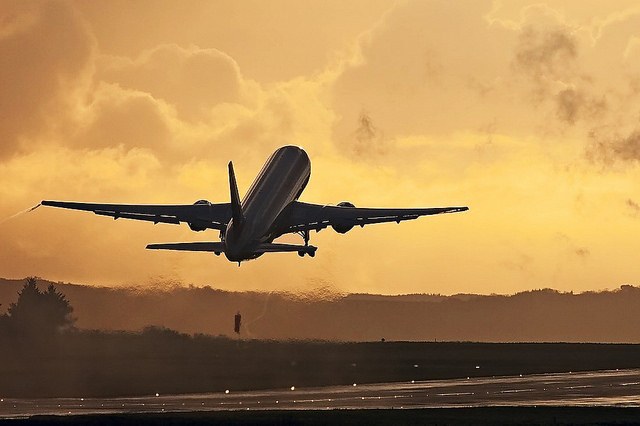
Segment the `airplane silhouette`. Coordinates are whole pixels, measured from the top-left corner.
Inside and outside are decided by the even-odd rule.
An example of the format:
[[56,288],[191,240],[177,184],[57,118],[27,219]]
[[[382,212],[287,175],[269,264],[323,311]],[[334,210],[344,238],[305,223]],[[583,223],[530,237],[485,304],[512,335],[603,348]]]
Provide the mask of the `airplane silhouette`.
[[[267,160],[241,202],[232,162],[228,164],[230,192],[230,203],[212,203],[204,199],[188,205],[147,205],[86,203],[43,200],[42,205],[76,210],[91,211],[98,215],[160,223],[178,224],[185,221],[193,232],[213,229],[220,230],[220,241],[212,242],[207,241],[149,244],[146,249],[212,252],[219,256],[223,252],[229,261],[238,262],[257,258],[265,253],[282,252],[296,252],[302,257],[306,254],[313,258],[318,247],[309,245],[310,230],[319,231],[329,226],[339,233],[345,233],[357,225],[363,226],[368,224],[416,219],[420,216],[467,211],[468,207],[411,208],[356,208],[352,203],[344,201],[334,205],[311,204],[297,201],[309,181],[311,166],[308,155],[301,147],[285,146],[276,150]],[[288,233],[299,233],[304,241],[304,245],[273,243],[274,239]]]

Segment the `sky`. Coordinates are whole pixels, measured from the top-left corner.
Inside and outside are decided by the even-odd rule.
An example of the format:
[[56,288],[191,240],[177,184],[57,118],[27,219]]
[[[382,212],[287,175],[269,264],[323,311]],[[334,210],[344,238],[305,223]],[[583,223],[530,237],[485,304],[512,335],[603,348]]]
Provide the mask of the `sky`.
[[[640,275],[640,8],[635,1],[335,1],[32,1],[7,0],[0,11],[0,274],[12,278],[36,275],[52,280],[111,286],[209,285],[222,289],[402,293],[508,293],[548,287],[564,291],[599,290],[637,283]],[[112,220],[86,213],[46,208],[3,220],[46,199],[127,203],[191,203],[201,199],[228,202],[227,162],[233,159],[241,193],[247,189],[271,151],[287,143],[302,146],[312,159],[312,177],[300,200],[324,204],[349,201],[357,206],[412,207],[468,205],[469,212],[356,228],[343,236],[328,229],[311,236],[319,251],[314,259],[287,254],[267,255],[239,266],[210,254],[146,251],[146,243],[217,240],[217,231],[194,233],[187,227]]]

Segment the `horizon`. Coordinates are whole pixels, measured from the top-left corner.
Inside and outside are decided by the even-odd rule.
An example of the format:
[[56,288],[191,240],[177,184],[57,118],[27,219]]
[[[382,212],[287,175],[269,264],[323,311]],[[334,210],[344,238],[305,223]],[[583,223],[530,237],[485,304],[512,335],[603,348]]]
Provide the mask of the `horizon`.
[[64,285],[78,286],[102,289],[120,290],[138,292],[170,291],[176,289],[205,289],[233,293],[241,293],[276,294],[308,297],[313,300],[313,295],[319,291],[323,291],[336,296],[355,296],[359,295],[391,297],[414,296],[434,296],[443,297],[468,296],[497,296],[508,297],[526,293],[546,291],[551,291],[560,294],[580,295],[585,294],[614,292],[623,290],[627,287],[636,289],[640,289],[640,284],[624,283],[614,287],[580,291],[558,289],[551,287],[534,287],[511,293],[452,293],[448,294],[442,293],[383,293],[361,292],[341,292],[329,286],[310,287],[304,290],[296,289],[285,289],[265,290],[257,288],[253,289],[249,288],[237,290],[221,287],[206,283],[200,284],[171,281],[142,286],[134,284],[113,285],[64,281],[54,281],[40,276],[28,276],[21,278],[9,278],[0,276],[0,281],[9,281],[22,282],[32,277],[41,282]]

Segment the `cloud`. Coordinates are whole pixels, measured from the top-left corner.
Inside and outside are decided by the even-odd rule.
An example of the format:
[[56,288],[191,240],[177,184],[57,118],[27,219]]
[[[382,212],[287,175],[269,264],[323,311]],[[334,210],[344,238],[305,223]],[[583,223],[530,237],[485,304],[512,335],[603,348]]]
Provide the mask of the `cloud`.
[[176,107],[180,118],[190,121],[204,121],[209,117],[212,108],[221,103],[240,103],[242,96],[242,77],[235,61],[224,53],[215,49],[192,46],[186,49],[175,44],[160,45],[144,52],[135,59],[104,57],[102,61],[103,65],[98,73],[97,78],[106,82],[118,84],[124,88],[148,93],[152,96]]
[[0,101],[0,159],[5,158],[24,148],[24,140],[48,129],[64,118],[71,95],[85,86],[91,71],[91,59],[95,50],[95,43],[85,23],[69,3],[46,1],[34,3],[15,1],[4,2],[0,16]]
[[75,124],[78,128],[70,145],[83,148],[100,149],[111,147],[124,146],[128,149],[135,148],[149,148],[161,153],[166,150],[171,141],[171,118],[174,113],[170,107],[146,93],[132,90],[123,90],[116,86],[101,84],[94,93],[94,101],[88,107],[83,120],[78,120]]
[[[486,17],[494,2],[410,1],[375,6],[352,18],[346,11],[359,9],[336,1],[330,9],[283,2],[254,9],[246,4],[222,6],[196,2],[184,6],[158,5],[151,11],[146,3],[8,3],[15,12],[0,19],[0,46],[11,55],[1,57],[3,81],[15,103],[15,110],[1,99],[3,144],[0,148],[0,217],[6,217],[45,198],[111,202],[188,203],[204,197],[218,203],[229,201],[225,162],[234,160],[241,190],[247,189],[269,153],[283,144],[303,145],[313,162],[312,178],[301,199],[321,203],[349,200],[360,206],[407,206],[470,205],[468,213],[427,218],[398,225],[372,226],[340,236],[328,230],[312,237],[321,250],[312,262],[297,262],[286,256],[264,256],[239,268],[221,259],[198,253],[156,253],[143,250],[148,242],[215,240],[218,233],[193,234],[186,226],[153,225],[45,208],[18,217],[0,227],[0,272],[13,276],[36,274],[53,278],[113,284],[146,283],[150,277],[170,277],[184,283],[209,284],[226,288],[296,289],[305,281],[320,279],[342,290],[390,292],[417,291],[516,291],[559,277],[558,288],[593,288],[640,273],[624,254],[614,249],[607,263],[578,261],[630,243],[628,208],[612,213],[610,206],[629,197],[639,172],[632,147],[638,116],[636,43],[629,40],[637,31],[637,17],[621,18],[593,29],[590,23],[608,17],[616,7],[577,19],[580,7],[568,5],[572,13],[527,7],[528,2],[504,4],[499,21]],[[582,158],[584,149],[597,140],[625,173],[604,173]],[[217,27],[206,18],[227,8],[241,11]],[[552,234],[563,229],[579,243],[559,246]],[[593,225],[613,216],[606,233]],[[176,17],[188,18],[189,28],[176,28]],[[560,272],[552,272],[560,259],[569,260]],[[290,271],[276,280],[263,280],[282,270]],[[543,98],[534,97],[540,84],[545,88]],[[576,194],[582,194],[580,212],[575,205]],[[512,259],[506,269],[496,259]],[[277,16],[277,20],[261,25],[267,16]]]

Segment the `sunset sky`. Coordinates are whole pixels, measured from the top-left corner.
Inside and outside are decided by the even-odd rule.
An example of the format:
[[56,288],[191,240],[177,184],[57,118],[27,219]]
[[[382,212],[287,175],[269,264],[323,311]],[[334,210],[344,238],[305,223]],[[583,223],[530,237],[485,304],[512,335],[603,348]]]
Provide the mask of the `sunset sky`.
[[234,290],[310,290],[323,287],[339,292],[400,293],[508,293],[546,287],[567,291],[597,290],[640,283],[640,11],[637,1],[382,1],[378,0],[266,1],[8,1],[0,9],[0,221],[45,199],[133,203],[191,203],[201,199],[226,203],[229,198],[226,163],[233,159],[241,193],[245,192],[270,152],[285,144],[302,145],[312,160],[312,177],[300,200],[318,203],[348,201],[363,207],[419,207],[469,205],[469,212],[355,229],[343,236],[328,229],[310,237],[319,248],[315,259],[289,254],[267,255],[239,266],[210,254],[147,251],[144,245],[155,242],[218,240],[218,231],[194,233],[187,227],[112,220],[91,214],[43,207],[0,224],[0,276],[14,279],[34,274],[48,279],[99,285],[203,285]]

